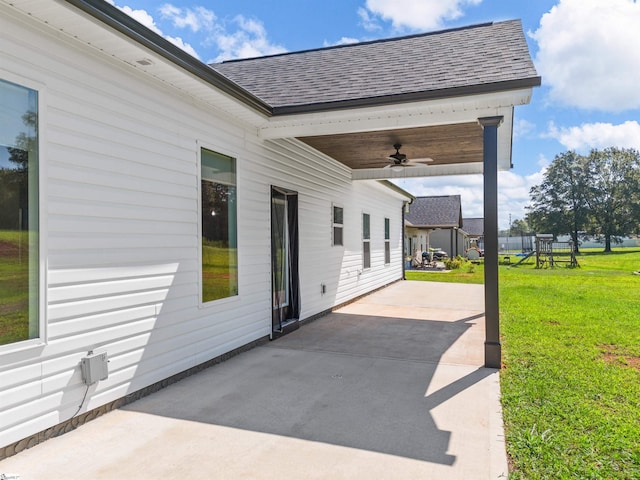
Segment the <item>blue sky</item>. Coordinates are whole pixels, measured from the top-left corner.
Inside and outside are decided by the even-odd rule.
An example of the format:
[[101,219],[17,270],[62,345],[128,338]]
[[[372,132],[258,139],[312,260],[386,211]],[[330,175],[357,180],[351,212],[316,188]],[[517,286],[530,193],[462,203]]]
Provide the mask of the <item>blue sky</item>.
[[[499,181],[499,205],[500,227],[506,228],[509,219],[523,218],[530,188],[541,181],[544,170],[556,155],[570,149],[586,154],[590,149],[612,146],[640,149],[640,2],[631,0],[261,0],[107,0],[206,63],[228,59],[257,56],[390,37],[515,18],[521,19],[535,65],[542,78],[542,86],[534,90],[532,104],[516,108],[513,147],[513,171],[500,173]],[[470,176],[398,180],[398,184],[414,195],[461,194],[464,217],[482,217],[482,177]]]

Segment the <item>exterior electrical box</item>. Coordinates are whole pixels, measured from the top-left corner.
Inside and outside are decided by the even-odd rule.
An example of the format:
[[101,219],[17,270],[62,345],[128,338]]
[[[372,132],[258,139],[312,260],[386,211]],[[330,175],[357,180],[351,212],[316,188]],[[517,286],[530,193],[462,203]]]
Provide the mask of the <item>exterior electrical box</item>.
[[92,353],[81,359],[81,367],[82,377],[85,384],[89,385],[108,378],[108,360],[107,353],[93,354]]

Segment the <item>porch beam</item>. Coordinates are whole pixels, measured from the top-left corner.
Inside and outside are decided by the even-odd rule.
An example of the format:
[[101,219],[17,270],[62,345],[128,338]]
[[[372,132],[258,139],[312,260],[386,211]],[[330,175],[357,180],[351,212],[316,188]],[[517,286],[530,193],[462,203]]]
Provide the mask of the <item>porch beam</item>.
[[418,166],[406,168],[398,172],[395,172],[389,168],[376,168],[356,169],[352,170],[352,180],[392,179],[399,178],[424,177],[432,176],[455,175],[482,174],[483,166],[479,161],[475,163],[440,165]]
[[499,369],[501,365],[501,350],[499,320],[498,263],[498,190],[497,186],[498,170],[498,128],[503,120],[502,116],[477,118],[483,129],[484,197],[484,234],[485,238],[484,267],[485,321],[485,367]]
[[496,115],[503,115],[507,123],[512,114],[513,106],[528,104],[531,98],[532,88],[526,89],[467,97],[457,97],[410,103],[399,103],[394,105],[376,106],[311,113],[301,113],[293,115],[285,115],[268,118],[258,129],[259,136],[266,140],[272,140],[286,138],[379,131],[473,122],[479,117],[486,117]]

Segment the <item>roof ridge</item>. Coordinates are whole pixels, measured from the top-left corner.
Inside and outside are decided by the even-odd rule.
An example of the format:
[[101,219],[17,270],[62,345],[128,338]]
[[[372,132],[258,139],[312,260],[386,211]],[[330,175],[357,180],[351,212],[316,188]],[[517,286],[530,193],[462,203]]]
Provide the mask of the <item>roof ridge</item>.
[[430,36],[491,26],[498,24],[520,21],[519,19],[512,19],[510,20],[494,21],[475,24],[470,25],[414,34],[406,35],[398,37],[389,37],[385,38],[345,44],[328,46],[274,54],[255,57],[242,58],[225,60],[221,62],[209,64],[215,65],[244,62],[254,60],[279,57],[324,51],[348,48],[358,46],[399,41]]
[[446,194],[444,195],[432,195],[418,196],[414,197],[417,199],[426,198],[438,198],[455,197],[459,197],[462,195],[458,194]]

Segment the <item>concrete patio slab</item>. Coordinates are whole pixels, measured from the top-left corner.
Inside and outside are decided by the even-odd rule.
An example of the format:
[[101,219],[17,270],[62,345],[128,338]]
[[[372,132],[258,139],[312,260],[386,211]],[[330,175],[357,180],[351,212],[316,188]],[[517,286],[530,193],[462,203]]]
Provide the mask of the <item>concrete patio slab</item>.
[[0,462],[0,473],[17,473],[21,479],[364,479],[484,479],[507,478],[507,468],[499,396],[499,371],[482,368],[484,331],[482,286],[418,282],[399,282],[313,322],[288,335],[219,364],[67,433]]

